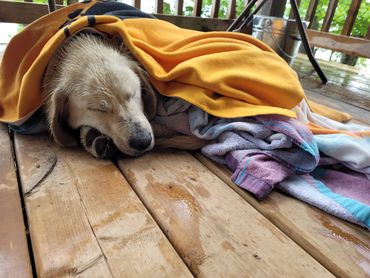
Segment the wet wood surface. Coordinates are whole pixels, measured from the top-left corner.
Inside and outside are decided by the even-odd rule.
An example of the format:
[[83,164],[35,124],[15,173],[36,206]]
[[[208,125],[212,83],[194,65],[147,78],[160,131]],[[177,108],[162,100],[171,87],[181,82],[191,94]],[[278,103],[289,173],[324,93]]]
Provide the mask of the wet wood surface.
[[325,267],[338,277],[368,277],[370,274],[370,233],[364,229],[348,223],[297,200],[284,195],[275,191],[270,194],[264,201],[260,202],[247,192],[234,184],[230,179],[231,171],[217,165],[198,153],[194,153],[195,157],[205,165],[263,215],[310,254]]
[[236,277],[246,273],[253,277],[279,276],[284,277],[326,277],[332,275],[308,254],[233,191],[221,180],[187,152],[169,151],[148,153],[142,157],[133,159],[128,158],[120,160],[118,164],[126,178],[144,203],[176,249],[196,276],[205,277]]
[[37,274],[41,277],[60,277],[69,276],[102,277],[192,277],[192,275],[150,215],[112,162],[95,159],[81,149],[67,148],[59,148],[44,135],[38,136],[15,136],[16,152],[29,223]]
[[6,126],[0,123],[0,277],[32,277],[32,273],[26,236],[26,229],[24,223],[18,186],[15,165],[12,155],[10,138]]
[[[4,126],[0,126],[0,277],[32,277],[32,270],[22,211],[22,197],[26,208],[36,273],[41,277],[190,277],[243,276],[270,277],[275,276],[294,277],[298,276],[321,277],[334,275],[340,277],[370,277],[370,232],[343,221],[277,192],[273,192],[265,201],[261,202],[233,184],[229,179],[230,173],[196,153],[192,156],[186,152],[155,152],[140,158],[120,160],[118,164],[123,173],[112,162],[93,159],[81,149],[61,149],[50,142],[47,135],[35,136],[15,136],[16,154],[23,196],[19,196],[17,180],[8,133]],[[321,63],[331,82],[323,87],[305,59],[300,56],[294,65],[299,74],[308,97],[317,102],[352,114],[355,122],[370,125],[369,82],[368,76],[355,69],[346,66],[334,67],[330,64]]]
[[370,80],[368,77],[368,73],[365,72],[350,66],[327,62],[319,60],[319,63],[328,78],[328,83],[325,85],[321,83],[318,76],[307,59],[304,55],[299,55],[295,60],[292,66],[294,70],[296,70],[300,78],[302,85],[305,89],[318,94],[335,99],[341,102],[367,110],[370,110],[370,94],[369,90],[370,86]]

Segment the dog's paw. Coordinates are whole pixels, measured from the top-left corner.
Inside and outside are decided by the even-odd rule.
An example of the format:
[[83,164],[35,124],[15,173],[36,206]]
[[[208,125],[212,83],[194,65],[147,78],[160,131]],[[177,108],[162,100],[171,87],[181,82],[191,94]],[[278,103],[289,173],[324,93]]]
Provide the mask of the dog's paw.
[[81,142],[85,150],[97,158],[105,159],[110,158],[118,151],[111,138],[101,133],[96,129],[87,126],[83,126],[80,130],[80,136]]

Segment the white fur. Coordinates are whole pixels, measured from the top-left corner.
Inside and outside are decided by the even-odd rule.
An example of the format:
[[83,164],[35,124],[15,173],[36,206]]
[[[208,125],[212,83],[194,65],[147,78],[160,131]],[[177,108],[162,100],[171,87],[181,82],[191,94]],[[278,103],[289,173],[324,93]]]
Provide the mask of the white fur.
[[[76,143],[62,125],[63,120],[71,129],[77,129],[83,126],[91,126],[112,139],[114,143],[120,151],[129,155],[136,155],[144,151],[150,150],[154,145],[154,138],[152,129],[144,112],[142,85],[148,84],[139,66],[126,55],[120,51],[119,47],[95,35],[80,34],[63,45],[58,51],[48,67],[44,80],[44,93],[46,104],[46,111],[51,133],[58,144],[66,146],[74,145]],[[129,140],[137,137],[138,130],[142,133],[152,137],[152,141],[148,148],[139,152],[129,145]],[[145,94],[152,94],[147,99],[152,110],[155,108],[155,100],[154,91],[148,87]]]

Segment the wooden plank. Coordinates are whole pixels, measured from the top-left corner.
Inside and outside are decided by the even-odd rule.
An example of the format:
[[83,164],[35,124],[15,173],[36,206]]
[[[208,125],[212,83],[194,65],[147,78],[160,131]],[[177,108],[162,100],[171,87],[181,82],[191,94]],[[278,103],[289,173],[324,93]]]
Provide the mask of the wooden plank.
[[[199,154],[194,154],[198,159],[263,215],[273,223],[337,277],[369,277],[370,257],[370,233],[367,231],[354,225],[347,223],[307,205],[299,201],[288,197],[277,192],[273,192],[263,201],[259,202],[252,196],[232,182],[229,177],[232,174],[227,170],[217,165],[206,158]],[[281,252],[275,254],[280,256]]]
[[[6,22],[15,23],[28,24],[42,16],[46,15],[48,11],[47,5],[43,4],[26,3],[18,2],[4,1],[0,1],[0,22]],[[154,14],[157,18],[168,21],[179,26],[179,27],[186,28],[203,31],[224,31],[231,24],[232,20],[223,20],[208,18],[190,17],[176,16],[170,15]],[[57,6],[58,9],[62,6]]]
[[219,11],[220,7],[220,0],[212,0],[211,18],[218,18]]
[[0,210],[0,277],[32,277],[32,273],[26,237],[25,228],[22,212],[21,203],[13,157],[12,157],[10,140],[6,126],[0,123]]
[[236,0],[229,0],[228,2],[228,6],[226,18],[229,19],[234,19],[236,16]]
[[163,6],[164,8],[163,0],[155,0],[155,13],[162,14],[163,14]]
[[319,1],[317,0],[311,0],[309,3],[309,4],[306,15],[305,16],[305,21],[309,21],[309,23],[308,28],[312,28],[317,7]]
[[16,136],[16,151],[27,210],[37,271],[39,277],[83,274],[87,277],[169,277],[173,276],[192,277],[190,272],[145,208],[112,162],[95,159],[81,149],[56,147],[46,136]]
[[[339,84],[344,87],[351,86],[356,88],[361,89],[365,88],[366,92],[370,85],[370,81],[366,72],[361,69],[355,68],[355,67],[331,61],[318,60],[320,66],[324,72],[327,76],[329,80]],[[315,72],[312,66],[307,57],[300,53],[293,61],[292,68],[298,72],[300,76],[306,77],[310,76],[314,76]]]
[[195,17],[199,17],[201,16],[202,4],[202,0],[194,0],[194,3],[192,16]]
[[[257,13],[258,14],[265,15],[269,16],[282,17],[284,16],[285,8],[287,0],[280,0],[278,1],[266,1],[261,8]],[[261,2],[261,0],[259,0],[256,5],[260,4]]]
[[[346,71],[344,67],[336,67],[338,68],[328,67],[324,66],[324,63],[319,62],[323,71],[327,77],[330,82],[338,86],[351,90],[351,89],[363,91],[365,94],[368,90],[370,85],[369,81],[364,79],[362,76],[353,74]],[[311,65],[300,65],[294,62],[292,67],[296,70],[298,74],[300,79],[304,79],[305,78],[317,80],[322,81],[318,75],[314,70]]]
[[77,190],[74,185],[74,181],[68,174],[69,170],[67,165],[58,159],[57,155],[54,151],[52,146],[38,136],[17,136],[15,141],[16,145],[16,153],[22,186],[29,223],[37,274],[41,277],[62,276],[82,274],[87,276],[94,274],[95,276],[112,277],[111,273],[86,217],[84,208]]
[[322,28],[321,26],[321,31],[326,32],[328,32],[335,13],[338,2],[338,0],[330,0],[328,6],[323,23]]
[[182,28],[193,29],[191,30],[208,31],[225,31],[230,24],[231,24],[232,20],[224,20],[209,18],[192,17],[184,16],[161,15],[155,15],[157,18],[168,21]]
[[338,100],[331,97],[329,97],[325,95],[316,93],[309,90],[305,89],[305,94],[309,97],[307,98],[316,102],[327,106],[337,110],[340,111],[344,112],[344,111],[352,115],[353,119],[365,125],[370,125],[370,111],[339,101]]
[[[290,19],[294,17],[293,11],[291,7],[289,14],[289,17]],[[296,0],[297,5],[298,9],[299,9],[301,2],[301,0]],[[285,10],[284,8],[283,12],[284,13],[280,16],[283,17]]]
[[185,1],[181,0],[176,0],[175,5],[176,16],[177,15],[183,15],[183,5],[184,3],[183,2]]
[[189,154],[185,152],[167,151],[149,153],[139,158],[127,158],[120,160],[118,164],[124,175],[168,237],[176,249],[190,268],[195,276],[206,277],[240,277],[247,274],[252,277],[271,277],[275,276],[288,277],[304,276],[311,277],[321,277],[332,276],[327,271],[261,215],[200,163]]
[[367,32],[365,38],[369,40],[370,40],[370,23],[368,26]]
[[350,36],[356,19],[358,13],[361,5],[362,0],[352,0],[350,7],[346,16],[346,19],[342,30],[341,35],[348,36]]
[[369,93],[364,91],[353,88],[349,89],[340,87],[333,83],[329,82],[325,85],[321,83],[321,81],[308,78],[304,78],[299,80],[304,88],[319,94],[325,95],[343,102],[349,104],[353,105],[366,110],[369,110],[370,104],[370,97]]
[[[356,79],[351,79],[348,74],[347,77],[344,72],[342,76],[339,72],[337,76],[336,74],[332,74],[330,70],[323,70],[325,74],[330,82],[331,83],[346,89],[350,91],[353,90],[357,91],[357,90],[361,91],[364,93],[368,92],[369,86],[368,82],[363,82],[360,78]],[[298,74],[301,79],[313,79],[320,82],[321,84],[321,80],[317,73],[311,68],[311,69],[307,71],[303,72],[304,71],[297,71]],[[339,68],[335,70],[339,71],[341,69]]]
[[337,35],[328,33],[311,30],[307,30],[308,39],[312,47],[314,46],[341,52],[345,53],[352,56],[356,56],[370,58],[370,40],[365,39],[361,38],[351,37],[341,35]]
[[[48,12],[48,5],[42,4],[22,2],[4,1],[0,1],[0,22],[4,22],[24,24],[28,24],[37,19],[47,14]],[[64,6],[57,5],[57,8],[61,8]]]
[[67,0],[67,5],[70,5],[78,2],[78,0]]
[[138,9],[141,9],[141,0],[132,0],[132,5]]

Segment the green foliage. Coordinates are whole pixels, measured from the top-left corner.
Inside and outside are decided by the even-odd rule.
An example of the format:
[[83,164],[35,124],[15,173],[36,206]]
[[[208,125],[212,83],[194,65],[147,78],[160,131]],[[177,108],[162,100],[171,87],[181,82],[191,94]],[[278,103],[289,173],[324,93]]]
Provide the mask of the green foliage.
[[168,2],[164,2],[163,5],[163,14],[169,14],[167,15],[174,14],[174,13],[171,9],[170,4]]
[[[370,23],[370,1],[362,1],[351,35],[358,37],[363,37],[366,35],[369,23]],[[348,12],[352,0],[339,0],[337,6],[330,29],[330,33],[340,34],[344,25]],[[313,29],[320,30],[328,7],[329,0],[321,0],[318,4],[313,25]],[[310,0],[302,0],[299,9],[301,16],[304,16],[307,12]],[[287,9],[285,13],[285,17],[288,17],[290,10],[290,6],[291,5],[287,4]]]
[[[212,0],[206,0],[202,2],[202,11],[201,16],[204,17],[210,17],[211,15],[212,4]],[[218,16],[218,18],[222,19],[226,18],[228,9],[228,5],[229,1],[227,0],[221,0],[220,2],[220,6]],[[243,9],[244,7],[244,0],[237,0],[236,9],[236,14],[239,15]],[[191,5],[185,6],[185,12],[184,14],[189,16],[192,15],[194,1],[192,0],[192,1]]]
[[[357,37],[363,37],[367,34],[368,28],[370,21],[370,1],[362,1],[355,23],[352,30],[351,35]],[[329,31],[331,33],[337,34],[341,34],[352,0],[339,0]],[[313,25],[313,29],[320,30],[323,22],[328,5],[329,1],[327,0],[321,0],[318,4]],[[360,66],[366,66],[367,58],[349,59],[348,55],[336,52],[332,52],[329,59],[342,62],[351,60],[349,64]],[[300,11],[301,16],[305,15],[307,11],[310,0],[301,0]],[[288,6],[285,16],[289,14],[290,7]]]

